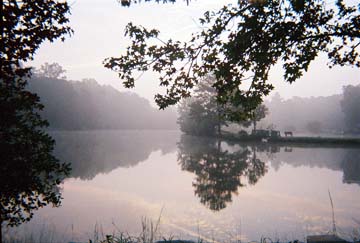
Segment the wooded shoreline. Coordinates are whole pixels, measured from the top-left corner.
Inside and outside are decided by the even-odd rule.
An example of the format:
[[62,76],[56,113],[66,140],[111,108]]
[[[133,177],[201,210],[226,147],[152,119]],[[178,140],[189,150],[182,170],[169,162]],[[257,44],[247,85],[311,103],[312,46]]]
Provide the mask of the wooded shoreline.
[[259,143],[259,142],[279,145],[286,146],[290,146],[294,145],[299,146],[303,145],[305,146],[312,145],[326,147],[330,146],[331,147],[360,147],[360,138],[340,137],[299,137],[295,136],[289,137],[274,137],[264,138],[259,136],[249,135],[240,135],[232,133],[227,133],[227,132],[216,137],[225,140],[229,140],[239,142],[252,142]]

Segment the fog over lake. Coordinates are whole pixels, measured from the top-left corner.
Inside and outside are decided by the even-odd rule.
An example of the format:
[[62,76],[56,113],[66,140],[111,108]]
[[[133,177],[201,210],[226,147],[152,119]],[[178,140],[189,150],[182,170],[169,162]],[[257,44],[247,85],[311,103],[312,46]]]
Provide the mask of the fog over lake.
[[262,0],[44,0],[1,1],[0,75],[0,243],[212,243],[325,243],[332,238],[337,243],[360,243],[360,0],[311,1],[289,0],[280,1]]
[[262,236],[286,241],[296,238],[302,240],[309,234],[326,233],[332,231],[332,213],[328,191],[330,191],[334,205],[335,220],[339,235],[348,239],[354,236],[354,229],[359,228],[360,214],[360,149],[354,148],[314,147],[309,146],[295,147],[284,147],[262,144],[231,144],[210,139],[181,135],[179,131],[125,130],[108,130],[110,131],[51,132],[56,141],[55,154],[63,161],[70,161],[73,169],[71,175],[63,184],[63,199],[61,208],[47,207],[37,212],[32,221],[14,229],[6,229],[5,235],[17,234],[19,237],[30,232],[35,238],[45,232],[55,239],[84,242],[93,237],[95,230],[107,234],[120,231],[136,235],[141,231],[141,220],[145,217],[155,221],[160,217],[160,230],[163,236],[186,239],[196,239],[200,236],[209,241],[242,240],[246,241],[257,240]]

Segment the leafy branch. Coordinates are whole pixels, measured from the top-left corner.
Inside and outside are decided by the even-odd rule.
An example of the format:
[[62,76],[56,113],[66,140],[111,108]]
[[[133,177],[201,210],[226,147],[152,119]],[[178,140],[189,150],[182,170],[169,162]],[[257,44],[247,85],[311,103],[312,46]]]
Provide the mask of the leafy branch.
[[[217,92],[217,101],[224,104],[229,103],[235,106],[241,106],[245,112],[250,113],[262,102],[263,97],[269,94],[274,87],[269,82],[269,72],[276,63],[282,63],[284,81],[291,83],[299,79],[308,69],[312,61],[322,52],[328,53],[329,67],[336,65],[348,65],[360,67],[359,49],[360,37],[360,6],[346,6],[342,0],[337,1],[334,8],[328,10],[323,1],[294,1],[290,0],[258,1],[252,1],[240,0],[236,6],[229,5],[222,7],[218,12],[205,12],[203,16],[199,21],[202,27],[201,31],[193,34],[189,41],[183,42],[170,40],[164,41],[160,40],[158,30],[134,26],[131,22],[127,25],[125,33],[132,41],[125,54],[117,58],[113,57],[104,60],[104,66],[117,72],[127,88],[135,87],[134,76],[135,72],[153,71],[159,74],[159,85],[167,87],[166,94],[156,94],[155,101],[161,109],[177,103],[183,98],[190,96],[191,91],[202,78],[210,73],[216,76],[216,81],[213,85]],[[149,45],[153,39],[159,41],[158,45]],[[242,86],[245,82],[250,82],[247,90]]]

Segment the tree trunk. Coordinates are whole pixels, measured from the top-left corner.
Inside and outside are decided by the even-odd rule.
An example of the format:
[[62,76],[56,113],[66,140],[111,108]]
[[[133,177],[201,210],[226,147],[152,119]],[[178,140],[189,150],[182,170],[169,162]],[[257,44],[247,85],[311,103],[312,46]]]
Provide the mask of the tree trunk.
[[257,124],[256,120],[253,120],[253,130],[256,131],[256,122]]
[[5,48],[3,40],[5,39],[3,39],[4,37],[4,32],[3,34],[4,29],[3,20],[3,0],[0,0],[0,17],[1,15],[0,24],[0,29],[1,33],[0,31],[1,37],[1,50],[2,52]]
[[217,111],[218,115],[217,113],[218,117],[218,122],[217,126],[218,132],[218,136],[221,137],[221,113],[219,107],[218,107]]
[[[3,241],[2,236],[2,223],[3,223],[0,217],[0,243],[4,242]],[[1,214],[0,216],[1,218]]]

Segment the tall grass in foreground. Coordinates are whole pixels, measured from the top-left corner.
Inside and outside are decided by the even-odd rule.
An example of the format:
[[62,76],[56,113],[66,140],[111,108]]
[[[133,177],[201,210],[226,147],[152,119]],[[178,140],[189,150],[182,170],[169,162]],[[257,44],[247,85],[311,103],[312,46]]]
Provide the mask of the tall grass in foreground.
[[[125,233],[119,229],[113,222],[113,224],[117,231],[110,235],[109,234],[105,235],[104,234],[101,228],[95,226],[94,234],[94,238],[89,240],[89,243],[154,243],[160,239],[167,240],[161,236],[160,229],[160,224],[161,214],[155,223],[153,220],[144,217],[141,221],[141,233],[137,236],[132,236],[127,233]],[[167,239],[171,241],[171,238]]]
[[[162,243],[241,243],[245,242],[240,240],[227,240],[217,241],[213,236],[212,240],[202,238],[199,227],[197,239],[190,241],[180,239],[170,235],[163,236],[160,229],[161,214],[158,219],[155,221],[145,217],[141,218],[141,226],[140,233],[134,236],[118,228],[116,224],[112,222],[114,229],[111,234],[104,233],[104,230],[101,224],[96,223],[88,238],[81,238],[84,240],[78,240],[79,238],[74,235],[74,229],[73,224],[63,235],[56,231],[55,226],[43,224],[43,228],[36,234],[30,232],[21,236],[15,234],[14,236],[5,238],[3,243],[155,243],[158,241],[162,241]],[[256,242],[263,243],[275,243],[284,242],[291,243],[306,242],[305,235],[304,238],[299,241],[294,239],[282,240],[278,238],[262,237],[259,234],[260,241],[251,241],[252,243]],[[351,239],[350,242],[355,242],[359,243],[358,241],[360,237],[360,229],[354,229],[354,231],[346,238]]]

